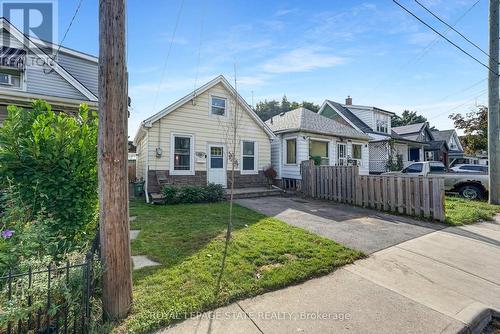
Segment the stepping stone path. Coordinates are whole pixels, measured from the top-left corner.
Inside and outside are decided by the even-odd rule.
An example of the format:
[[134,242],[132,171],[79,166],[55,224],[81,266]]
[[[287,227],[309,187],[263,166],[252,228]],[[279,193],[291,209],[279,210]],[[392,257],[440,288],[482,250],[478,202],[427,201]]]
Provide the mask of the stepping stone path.
[[[161,264],[151,260],[145,256],[141,255],[136,255],[138,256],[132,256],[133,267],[134,271],[145,267],[154,266],[160,265]],[[140,230],[130,230],[130,240],[133,240],[137,238],[140,232]],[[134,221],[137,217],[133,216],[128,218],[130,222]]]
[[142,255],[138,255],[136,256],[132,256],[133,265],[133,269],[136,270],[140,269],[145,267],[161,265],[158,263],[149,259],[148,257]]
[[137,238],[140,232],[140,230],[130,230],[130,240],[133,240]]

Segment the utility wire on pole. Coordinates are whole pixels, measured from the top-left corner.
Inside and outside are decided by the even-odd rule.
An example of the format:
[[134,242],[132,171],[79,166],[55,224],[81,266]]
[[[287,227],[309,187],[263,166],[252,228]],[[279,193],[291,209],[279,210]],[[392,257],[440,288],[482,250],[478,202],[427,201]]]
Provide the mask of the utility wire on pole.
[[415,2],[430,14],[442,23],[448,27],[448,28],[456,33],[470,44],[480,51],[481,52],[488,57],[489,57],[489,55],[475,43],[473,42],[460,32],[452,26],[446,22],[429,9],[427,7],[417,0],[414,0]]
[[131,254],[130,250],[129,229],[128,183],[127,176],[128,132],[127,126],[128,120],[128,75],[126,69],[126,48],[125,44],[126,18],[126,9],[125,0],[99,0],[99,134],[98,138],[100,234],[101,256],[104,268],[103,273],[103,293],[102,298],[104,315],[107,319],[115,320],[124,318],[130,310],[132,298]]
[[[401,8],[420,22],[426,26],[445,40],[459,50],[484,67],[488,69],[488,70],[496,75],[498,75],[498,66],[492,68],[485,64],[475,57],[458,45],[449,39],[429,24],[424,21],[404,6],[397,1],[393,0],[393,2]],[[490,58],[490,62],[491,64],[491,60]]]
[[499,45],[499,0],[490,0],[489,17],[489,67],[496,72],[490,71],[488,79],[488,146],[489,168],[489,202],[492,204],[500,204],[500,142],[499,121],[500,117],[499,94],[499,77],[496,73],[498,73]]

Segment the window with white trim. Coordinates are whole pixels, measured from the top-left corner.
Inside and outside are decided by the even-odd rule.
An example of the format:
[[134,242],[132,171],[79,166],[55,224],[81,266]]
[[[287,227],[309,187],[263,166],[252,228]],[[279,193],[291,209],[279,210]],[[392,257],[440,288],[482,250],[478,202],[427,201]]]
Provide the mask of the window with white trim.
[[286,142],[286,164],[296,164],[297,162],[296,156],[297,150],[297,142],[295,138],[291,139],[287,139]]
[[4,87],[13,88],[17,88],[17,89],[21,88],[22,82],[22,76],[21,71],[13,69],[0,69],[0,86]]
[[257,170],[256,165],[256,143],[253,141],[242,141],[242,172],[253,172]]
[[318,157],[322,158],[321,159],[321,165],[329,165],[329,143],[326,141],[310,140],[309,147],[309,153],[311,158]]
[[356,160],[362,160],[362,145],[358,144],[352,144],[352,158]]
[[384,115],[379,114],[375,114],[376,122],[376,130],[377,132],[388,133],[388,117]]
[[226,116],[227,99],[225,98],[215,96],[211,96],[210,99],[210,113],[211,115],[220,116]]
[[192,159],[191,152],[192,138],[188,136],[184,136],[174,135],[174,147],[173,156],[174,162],[173,167],[174,165],[174,171],[191,171],[191,163]]

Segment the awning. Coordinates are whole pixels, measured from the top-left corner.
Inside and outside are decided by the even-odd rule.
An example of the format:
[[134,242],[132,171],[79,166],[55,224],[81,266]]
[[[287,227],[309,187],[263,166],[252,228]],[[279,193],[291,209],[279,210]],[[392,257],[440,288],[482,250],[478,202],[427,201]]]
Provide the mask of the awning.
[[0,50],[0,66],[9,67],[18,69],[22,70],[24,68],[26,56],[26,51],[21,49],[11,48],[10,47],[2,46]]

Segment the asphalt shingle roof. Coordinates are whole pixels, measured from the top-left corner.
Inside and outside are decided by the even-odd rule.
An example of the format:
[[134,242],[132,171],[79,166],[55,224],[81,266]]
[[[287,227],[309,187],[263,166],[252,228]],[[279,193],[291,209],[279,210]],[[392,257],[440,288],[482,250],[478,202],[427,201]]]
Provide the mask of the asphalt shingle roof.
[[373,131],[370,127],[355,115],[349,109],[345,107],[341,104],[330,100],[327,100],[332,106],[340,112],[353,123],[356,127],[365,133],[372,133]]
[[393,131],[400,135],[410,134],[420,132],[425,125],[426,124],[424,121],[423,123],[419,123],[408,125],[403,126],[395,127],[392,128]]
[[364,139],[368,141],[369,137],[349,126],[347,126],[338,122],[318,114],[305,108],[300,108],[277,115],[266,121],[266,123],[271,130],[276,133],[298,131],[311,132],[321,134],[351,138]]
[[436,140],[443,140],[447,142],[451,139],[451,137],[455,131],[454,129],[451,129],[449,130],[436,131],[432,131],[432,133]]

